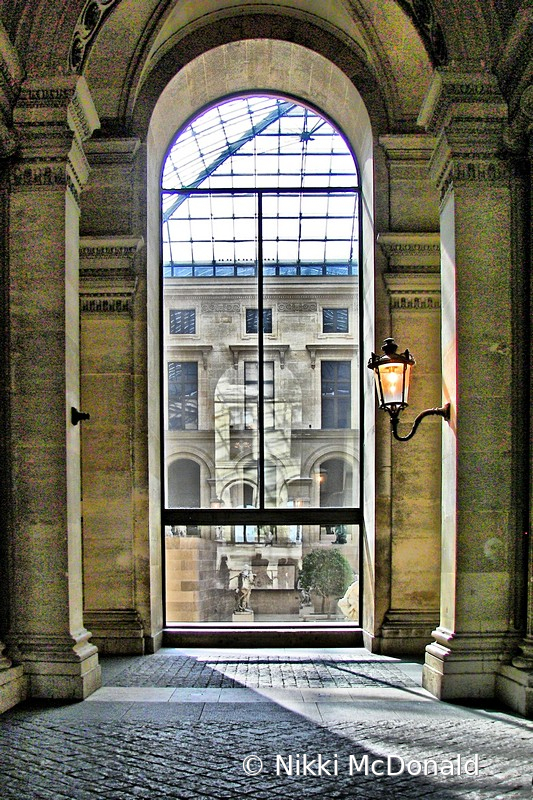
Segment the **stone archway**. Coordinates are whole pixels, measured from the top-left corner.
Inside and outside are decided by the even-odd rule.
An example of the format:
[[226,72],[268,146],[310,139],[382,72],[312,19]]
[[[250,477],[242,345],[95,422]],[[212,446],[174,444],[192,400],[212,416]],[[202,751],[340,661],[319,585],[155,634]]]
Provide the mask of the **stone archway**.
[[[373,138],[369,115],[359,92],[341,70],[322,56],[298,45],[279,41],[249,40],[225,45],[203,54],[188,64],[172,78],[159,97],[152,114],[148,135],[147,168],[147,268],[148,314],[151,319],[159,302],[159,191],[160,171],[169,143],[179,129],[202,108],[222,98],[259,89],[295,98],[316,106],[332,120],[345,135],[359,163],[364,197],[362,226],[364,242],[373,242]],[[366,428],[364,438],[368,456],[365,460],[365,497],[361,499],[364,506],[366,544],[364,550],[368,557],[365,571],[372,587],[374,571],[374,490],[373,431],[374,401],[371,377],[364,375],[366,383],[363,391]],[[373,293],[374,277],[373,246],[366,249],[363,262],[365,293],[365,317],[363,351],[370,351],[374,345]],[[159,354],[157,337],[152,337],[149,343],[148,364],[149,409],[155,414],[159,401]],[[150,475],[156,475],[159,461],[158,445],[156,441],[149,443]],[[234,69],[227,71],[220,65],[232,61]],[[280,63],[291,65],[288,69],[280,70]],[[369,606],[368,619],[373,616]]]

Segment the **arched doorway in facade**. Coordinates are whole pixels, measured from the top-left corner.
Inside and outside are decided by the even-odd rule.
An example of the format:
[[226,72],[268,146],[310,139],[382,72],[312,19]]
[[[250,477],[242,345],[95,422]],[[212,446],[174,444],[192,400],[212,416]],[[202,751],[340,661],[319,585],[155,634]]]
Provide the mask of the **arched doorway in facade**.
[[[308,554],[333,548],[341,550],[352,577],[359,580],[360,508],[346,493],[346,475],[360,483],[362,476],[353,472],[360,461],[359,446],[362,415],[360,376],[361,180],[355,159],[344,137],[321,113],[293,99],[270,94],[250,94],[222,100],[193,118],[174,138],[163,163],[161,185],[162,382],[163,462],[193,446],[214,469],[187,508],[172,503],[170,476],[165,476],[162,515],[165,537],[167,595],[166,620],[169,625],[191,622],[325,623],[322,616],[298,589],[298,577]],[[322,506],[322,487],[312,485],[321,478],[303,469],[327,443],[330,449],[354,452],[354,464],[340,471],[332,461],[327,512]],[[234,603],[240,573],[248,569],[264,577],[255,585],[253,610],[242,615]],[[177,459],[183,470],[181,485],[188,486],[192,479],[184,459]],[[222,561],[230,572],[223,586],[216,580]],[[328,615],[326,622],[345,621],[341,611]],[[342,531],[333,541],[322,535],[322,530]],[[249,491],[236,503],[235,486]],[[182,530],[192,537],[183,542]]]

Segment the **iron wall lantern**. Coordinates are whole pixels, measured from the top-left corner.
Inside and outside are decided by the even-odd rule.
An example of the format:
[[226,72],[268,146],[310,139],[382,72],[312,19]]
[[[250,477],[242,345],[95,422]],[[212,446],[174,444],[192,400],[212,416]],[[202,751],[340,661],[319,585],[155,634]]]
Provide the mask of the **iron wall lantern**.
[[447,422],[450,418],[450,403],[444,406],[424,410],[416,417],[411,430],[406,436],[400,436],[397,432],[400,414],[408,405],[408,400],[412,368],[416,363],[411,353],[407,349],[402,353],[397,353],[398,347],[393,338],[387,338],[382,347],[384,355],[379,356],[373,352],[368,363],[368,368],[373,370],[380,409],[387,411],[390,416],[392,431],[394,438],[400,441],[407,441],[413,437],[422,419],[431,415],[442,416]]

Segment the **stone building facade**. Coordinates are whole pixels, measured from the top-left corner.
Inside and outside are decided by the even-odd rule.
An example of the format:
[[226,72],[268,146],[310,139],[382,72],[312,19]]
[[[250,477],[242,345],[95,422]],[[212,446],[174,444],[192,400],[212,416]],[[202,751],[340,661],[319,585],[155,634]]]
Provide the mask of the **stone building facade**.
[[[419,410],[449,402],[452,420],[426,419],[411,443],[392,441],[388,419],[377,410],[370,371],[361,380],[362,525],[362,629],[365,645],[377,653],[425,655],[424,682],[441,699],[496,697],[528,716],[533,710],[533,583],[529,520],[531,503],[530,386],[531,127],[533,118],[530,4],[469,0],[458,7],[439,0],[384,2],[321,1],[95,0],[52,4],[35,0],[4,0],[0,12],[0,253],[2,294],[1,403],[2,528],[0,544],[0,710],[27,696],[82,699],[100,684],[99,652],[153,653],[164,640],[164,537],[161,530],[160,255],[159,179],[164,156],[175,133],[202,110],[226,97],[266,91],[316,108],[342,130],[361,168],[363,238],[360,358],[364,361],[388,335],[413,352],[418,361],[404,430]],[[77,425],[72,408],[92,415]]]

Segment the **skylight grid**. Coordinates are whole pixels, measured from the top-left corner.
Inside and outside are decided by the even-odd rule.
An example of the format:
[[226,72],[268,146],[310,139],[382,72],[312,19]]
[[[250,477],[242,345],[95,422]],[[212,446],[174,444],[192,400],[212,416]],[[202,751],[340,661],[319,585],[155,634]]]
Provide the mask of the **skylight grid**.
[[[287,265],[297,264],[298,274],[352,274],[353,253],[357,251],[357,191],[334,191],[356,189],[358,181],[354,160],[344,139],[327,121],[311,110],[283,99],[258,96],[229,101],[201,115],[178,136],[166,159],[162,180],[163,252],[164,264],[172,267],[171,275],[207,276],[207,265],[223,265],[216,275],[231,275],[237,264],[255,263],[257,252],[257,190],[263,190],[263,226],[264,260],[276,264],[277,274],[293,274]],[[172,190],[185,188],[198,189],[206,193],[183,194]],[[192,272],[185,269],[187,261],[193,266]],[[313,191],[324,186],[324,193]],[[312,264],[319,264],[317,273]]]

